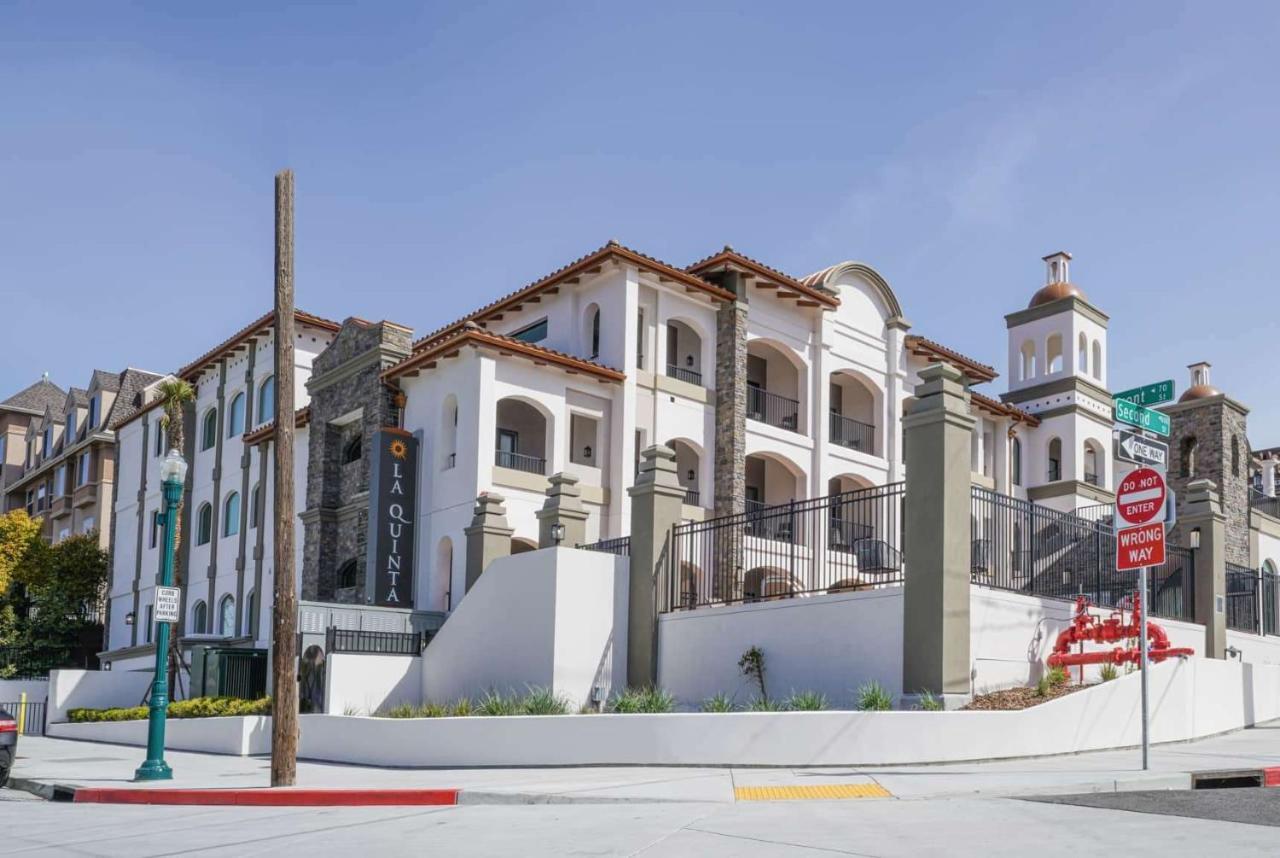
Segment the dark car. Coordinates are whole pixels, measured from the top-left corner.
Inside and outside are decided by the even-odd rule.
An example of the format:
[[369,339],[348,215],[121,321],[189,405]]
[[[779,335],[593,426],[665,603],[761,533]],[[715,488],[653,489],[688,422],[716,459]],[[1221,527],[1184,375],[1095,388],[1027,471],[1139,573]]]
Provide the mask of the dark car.
[[8,711],[0,708],[0,788],[7,783],[9,772],[16,754],[18,727],[16,720]]

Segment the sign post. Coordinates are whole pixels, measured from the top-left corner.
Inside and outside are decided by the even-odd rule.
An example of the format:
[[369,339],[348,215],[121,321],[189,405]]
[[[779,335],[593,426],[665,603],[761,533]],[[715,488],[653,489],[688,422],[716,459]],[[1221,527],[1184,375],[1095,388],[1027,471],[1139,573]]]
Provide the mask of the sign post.
[[1138,569],[1139,573],[1139,590],[1137,623],[1140,633],[1142,724],[1142,768],[1149,769],[1149,683],[1148,670],[1149,644],[1147,632],[1149,606],[1148,568],[1163,563],[1165,558],[1165,522],[1168,494],[1163,474],[1151,468],[1140,467],[1126,475],[1117,489],[1116,513],[1128,526],[1117,530],[1117,571]]

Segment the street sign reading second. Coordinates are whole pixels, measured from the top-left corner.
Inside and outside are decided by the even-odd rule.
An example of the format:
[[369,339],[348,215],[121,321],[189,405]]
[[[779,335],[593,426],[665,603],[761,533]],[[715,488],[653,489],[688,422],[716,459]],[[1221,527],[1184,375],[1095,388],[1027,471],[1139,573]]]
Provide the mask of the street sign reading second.
[[1143,436],[1136,431],[1125,429],[1118,429],[1113,433],[1115,441],[1115,455],[1119,459],[1140,465],[1163,469],[1167,469],[1168,455],[1168,447],[1165,443]]
[[1113,400],[1115,419],[1120,422],[1132,425],[1167,437],[1170,433],[1170,418],[1163,413],[1149,409],[1126,400],[1117,398]]
[[1174,382],[1170,379],[1113,394],[1113,398],[1117,400],[1124,400],[1140,406],[1150,406],[1157,405],[1172,401],[1174,397]]
[[1116,535],[1117,557],[1117,571],[1128,571],[1163,564],[1166,558],[1165,551],[1165,525],[1163,521],[1157,521],[1152,523],[1118,530]]
[[177,623],[180,615],[181,588],[175,587],[157,586],[155,593],[155,601],[154,618],[155,622]]
[[1163,515],[1166,497],[1165,481],[1160,473],[1150,468],[1137,468],[1124,477],[1117,490],[1116,511],[1121,519],[1131,526],[1148,524]]

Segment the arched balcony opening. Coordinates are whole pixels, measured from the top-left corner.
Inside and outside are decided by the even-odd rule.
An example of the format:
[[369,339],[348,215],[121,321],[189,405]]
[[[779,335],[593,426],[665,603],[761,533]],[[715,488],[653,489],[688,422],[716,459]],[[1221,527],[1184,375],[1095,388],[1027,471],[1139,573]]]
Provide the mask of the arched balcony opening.
[[496,465],[524,472],[545,475],[549,456],[550,419],[537,407],[523,399],[508,397],[498,401],[496,408]]
[[1096,486],[1102,486],[1105,478],[1103,453],[1098,443],[1090,439],[1085,441],[1083,447],[1083,455],[1084,469],[1083,478],[1085,483]]
[[1047,482],[1055,482],[1062,479],[1062,443],[1060,439],[1056,437],[1050,440],[1047,450]]
[[830,408],[829,413],[829,436],[832,444],[872,455],[878,455],[880,439],[877,430],[882,398],[877,388],[864,377],[849,370],[842,370],[831,373],[829,381]]
[[746,532],[750,536],[789,542],[799,541],[801,537],[795,517],[789,514],[786,508],[792,501],[804,499],[806,479],[804,471],[796,465],[775,454],[750,454],[745,459],[745,511],[748,516]]
[[1089,352],[1087,335],[1083,332],[1079,334],[1078,341],[1077,370],[1082,375],[1088,375],[1088,358]]
[[666,335],[666,375],[699,386],[703,386],[702,340],[698,333],[689,325],[679,320],[673,319],[668,321]]
[[[703,506],[703,498],[700,489],[700,466],[701,456],[700,449],[689,441],[682,439],[672,439],[665,444],[675,451],[677,476],[686,493],[684,503],[691,506]],[[712,500],[708,496],[707,501]]]
[[1051,375],[1060,372],[1064,369],[1064,348],[1062,334],[1052,334],[1046,340],[1046,373]]
[[747,349],[747,418],[786,430],[803,433],[805,429],[801,404],[803,381],[802,365],[790,350],[763,340],[750,340]]
[[1103,357],[1101,341],[1096,339],[1092,342],[1092,374],[1095,379],[1102,381],[1104,376],[1103,367]]
[[1022,345],[1019,352],[1019,372],[1018,377],[1021,382],[1035,378],[1037,374],[1037,362],[1035,342],[1027,339]]

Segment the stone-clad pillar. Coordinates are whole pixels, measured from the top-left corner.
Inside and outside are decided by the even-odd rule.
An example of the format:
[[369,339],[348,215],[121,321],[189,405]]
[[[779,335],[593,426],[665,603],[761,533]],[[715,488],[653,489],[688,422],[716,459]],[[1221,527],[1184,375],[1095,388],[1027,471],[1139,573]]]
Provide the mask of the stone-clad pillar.
[[549,478],[550,486],[546,492],[547,498],[542,508],[535,513],[539,523],[539,548],[556,547],[557,543],[552,534],[552,527],[557,524],[564,525],[564,534],[561,544],[566,547],[576,547],[586,541],[586,522],[588,514],[581,502],[581,490],[578,486],[579,478],[564,472],[554,474]]
[[746,292],[737,273],[730,272],[726,276],[724,287],[738,295],[737,301],[720,305],[717,317],[715,360],[714,512],[717,517],[742,513],[745,501],[747,330],[747,305]]
[[493,560],[510,555],[511,537],[514,531],[507,522],[503,496],[492,492],[483,492],[477,497],[472,523],[464,529],[466,541],[466,562],[465,593],[472,588],[482,573]]
[[658,583],[663,580],[661,573],[669,562],[672,527],[680,522],[685,491],[678,480],[674,450],[666,446],[656,445],[643,450],[641,469],[635,485],[627,490],[632,500],[631,509],[627,684],[632,687],[651,686],[656,683]]
[[971,484],[970,446],[975,419],[969,414],[969,398],[960,372],[950,365],[938,363],[921,371],[916,401],[904,421],[907,437],[904,555],[903,695],[907,700],[926,691],[941,699],[948,709],[962,704],[971,698],[970,625]]
[[1214,482],[1202,478],[1188,484],[1179,525],[1188,547],[1192,545],[1198,530],[1199,548],[1193,550],[1194,562],[1194,617],[1196,622],[1205,626],[1205,642],[1203,656],[1211,658],[1226,658],[1226,518]]

